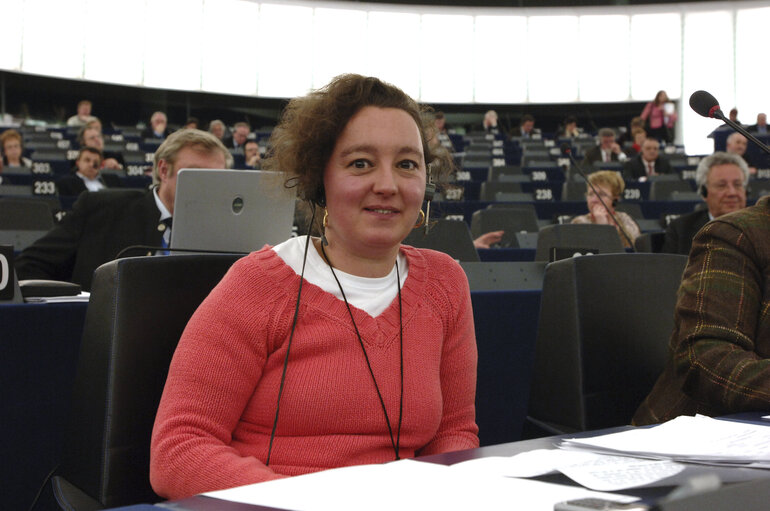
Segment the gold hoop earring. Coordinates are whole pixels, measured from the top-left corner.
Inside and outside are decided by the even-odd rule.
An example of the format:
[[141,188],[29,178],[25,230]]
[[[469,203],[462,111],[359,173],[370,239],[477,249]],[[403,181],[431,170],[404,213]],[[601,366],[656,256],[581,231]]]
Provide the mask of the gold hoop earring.
[[323,232],[321,234],[321,240],[322,246],[328,246],[328,241],[325,234],[328,222],[328,209],[324,208],[324,215],[322,221]]
[[413,229],[417,229],[425,224],[426,216],[423,210],[419,209],[419,219],[417,223],[413,226]]

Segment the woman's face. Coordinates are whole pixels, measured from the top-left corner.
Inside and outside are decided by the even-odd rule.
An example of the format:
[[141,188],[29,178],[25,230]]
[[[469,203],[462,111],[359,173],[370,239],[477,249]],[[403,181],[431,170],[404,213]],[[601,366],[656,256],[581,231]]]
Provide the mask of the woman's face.
[[21,144],[19,140],[14,138],[10,138],[3,144],[3,153],[9,161],[15,162],[19,160],[21,156],[22,152]]
[[424,196],[426,180],[425,157],[419,130],[413,118],[402,109],[367,106],[361,109],[350,119],[336,142],[332,155],[326,165],[323,178],[328,216],[326,235],[330,249],[343,250],[350,254],[365,257],[378,257],[396,249],[416,223]]
[[612,201],[617,198],[613,195],[610,187],[606,185],[594,184],[594,187],[601,197],[601,201],[589,186],[586,196],[587,200],[587,204],[589,212],[593,212],[596,207],[600,208],[604,211],[604,207],[600,204],[602,200],[607,207],[612,208]]

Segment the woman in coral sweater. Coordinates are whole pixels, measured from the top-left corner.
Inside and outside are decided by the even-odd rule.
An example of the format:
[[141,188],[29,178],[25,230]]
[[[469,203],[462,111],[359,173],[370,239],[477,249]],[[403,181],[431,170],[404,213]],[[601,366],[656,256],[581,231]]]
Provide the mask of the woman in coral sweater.
[[428,165],[432,160],[420,107],[400,90],[375,78],[343,74],[326,87],[289,103],[271,141],[272,154],[265,166],[287,172],[286,184],[312,205],[322,236],[293,238],[274,247],[266,247],[238,261],[191,318],[174,356],[153,431],[150,480],[157,494],[174,500],[203,492],[348,465],[376,463],[479,446],[474,408],[477,355],[468,281],[459,265],[445,254],[400,245],[409,232],[426,221],[422,210]]

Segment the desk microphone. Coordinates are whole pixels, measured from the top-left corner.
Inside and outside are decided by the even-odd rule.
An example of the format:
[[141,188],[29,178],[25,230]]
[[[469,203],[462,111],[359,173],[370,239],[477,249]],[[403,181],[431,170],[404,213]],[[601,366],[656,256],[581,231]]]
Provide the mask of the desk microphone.
[[594,186],[587,177],[585,173],[574,157],[570,144],[566,143],[562,143],[560,147],[562,153],[568,156],[578,172],[588,185],[599,200],[601,204],[609,215],[613,220],[622,235],[628,243],[631,251],[635,252],[634,246],[633,242],[621,224],[604,201]]
[[695,112],[704,117],[721,119],[723,121],[735,130],[743,135],[749,140],[762,149],[765,153],[770,154],[770,147],[749,133],[745,128],[724,116],[718,102],[714,96],[707,92],[702,90],[698,90],[691,95],[689,101],[690,106]]
[[145,256],[149,252],[177,252],[184,253],[213,254],[236,255],[248,255],[248,252],[195,249],[169,248],[168,247],[144,245],[132,245],[121,250],[115,257],[116,260],[125,257],[129,257],[132,252],[137,252],[137,255]]

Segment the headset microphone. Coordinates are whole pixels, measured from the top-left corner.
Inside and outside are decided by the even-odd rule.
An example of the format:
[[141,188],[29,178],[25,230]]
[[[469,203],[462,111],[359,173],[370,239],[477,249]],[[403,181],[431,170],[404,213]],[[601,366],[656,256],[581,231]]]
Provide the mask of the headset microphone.
[[[568,156],[578,172],[591,189],[605,210],[613,220],[621,234],[625,238],[631,250],[635,252],[633,242],[628,234],[599,194],[594,186],[587,177],[585,173],[574,157],[571,147],[568,143],[563,143],[560,147],[562,153]],[[615,205],[616,201],[613,201],[613,206]]]
[[427,236],[429,232],[430,228],[430,210],[431,202],[434,196],[436,189],[436,184],[432,182],[431,169],[431,165],[428,163],[427,168],[426,185],[424,199],[426,203],[425,220],[425,235]]

